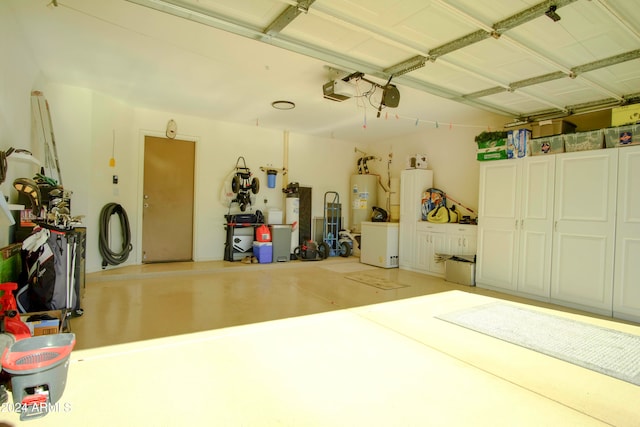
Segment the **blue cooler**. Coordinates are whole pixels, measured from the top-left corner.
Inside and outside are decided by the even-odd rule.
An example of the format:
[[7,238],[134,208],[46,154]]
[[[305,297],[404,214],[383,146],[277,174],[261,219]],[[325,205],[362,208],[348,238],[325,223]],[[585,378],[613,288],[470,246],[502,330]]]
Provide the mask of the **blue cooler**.
[[253,242],[253,252],[257,259],[259,263],[272,263],[272,257],[273,251],[272,242]]

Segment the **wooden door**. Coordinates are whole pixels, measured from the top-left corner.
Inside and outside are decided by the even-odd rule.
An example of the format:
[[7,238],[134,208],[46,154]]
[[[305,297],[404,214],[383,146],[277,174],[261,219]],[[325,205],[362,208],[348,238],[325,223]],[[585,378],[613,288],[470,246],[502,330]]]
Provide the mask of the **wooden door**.
[[195,142],[182,140],[146,136],[144,151],[142,249],[142,263],[181,261],[191,261],[193,253],[194,173],[195,155]]

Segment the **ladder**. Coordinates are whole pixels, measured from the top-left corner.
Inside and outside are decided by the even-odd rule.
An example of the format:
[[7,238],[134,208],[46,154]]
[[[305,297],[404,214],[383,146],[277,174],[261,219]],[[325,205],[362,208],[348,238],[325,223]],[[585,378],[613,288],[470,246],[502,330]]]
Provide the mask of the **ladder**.
[[56,145],[52,124],[49,105],[42,92],[38,91],[32,91],[31,96],[32,122],[32,147],[38,149],[42,148],[44,153],[38,153],[38,157],[43,159],[42,170],[43,175],[56,181],[59,186],[63,185]]

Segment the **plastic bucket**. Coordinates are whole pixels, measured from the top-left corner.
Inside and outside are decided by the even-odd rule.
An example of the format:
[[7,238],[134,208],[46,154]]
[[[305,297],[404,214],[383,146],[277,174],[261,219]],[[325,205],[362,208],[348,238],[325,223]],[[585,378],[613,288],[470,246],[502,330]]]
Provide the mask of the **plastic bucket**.
[[48,406],[56,403],[61,397],[65,389],[69,362],[69,356],[75,344],[75,333],[63,333],[33,337],[17,341],[4,351],[2,358],[2,369],[11,375],[11,382],[14,405],[27,409],[21,412],[21,420],[44,416],[48,411]]

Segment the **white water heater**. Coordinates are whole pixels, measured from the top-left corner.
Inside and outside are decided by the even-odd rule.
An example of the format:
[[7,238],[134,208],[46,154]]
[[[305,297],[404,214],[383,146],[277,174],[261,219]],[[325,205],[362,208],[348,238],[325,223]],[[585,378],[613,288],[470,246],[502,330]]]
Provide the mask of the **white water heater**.
[[361,232],[360,226],[362,221],[370,221],[372,212],[372,207],[377,205],[378,179],[378,175],[363,174],[351,175],[350,191],[351,195],[350,200],[350,225],[352,232],[357,233]]

